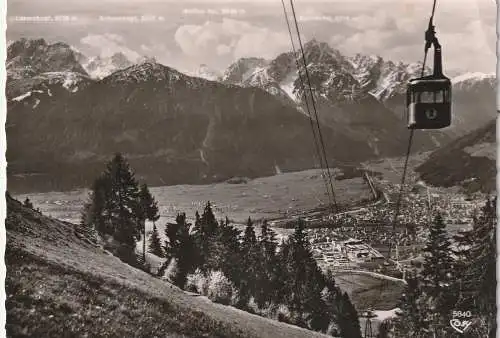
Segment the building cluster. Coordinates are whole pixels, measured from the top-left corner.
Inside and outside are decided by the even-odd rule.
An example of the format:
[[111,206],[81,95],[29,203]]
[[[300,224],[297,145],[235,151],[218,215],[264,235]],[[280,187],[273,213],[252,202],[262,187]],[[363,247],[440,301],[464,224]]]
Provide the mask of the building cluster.
[[[469,228],[472,223],[475,214],[484,204],[487,196],[477,196],[468,199],[461,194],[445,190],[441,191],[435,188],[429,189],[419,184],[405,187],[401,200],[398,219],[394,224],[394,215],[401,186],[391,184],[383,181],[378,181],[377,185],[384,193],[384,201],[379,201],[371,205],[340,213],[334,216],[326,217],[316,214],[303,215],[309,229],[309,236],[314,257],[321,268],[334,271],[344,269],[369,270],[399,277],[403,271],[414,268],[421,263],[421,254],[428,237],[429,225],[433,220],[433,215],[440,211],[450,233],[456,233],[462,229]],[[386,260],[390,249],[392,260]]]
[[337,230],[331,229],[315,229],[309,234],[313,255],[321,268],[334,270],[343,269],[359,269],[362,263],[380,262],[384,262],[384,256],[372,247],[363,241],[346,236]]
[[[465,228],[472,224],[474,215],[484,204],[487,196],[479,196],[473,199],[468,199],[461,194],[455,194],[448,192],[436,193],[421,189],[412,189],[409,187],[403,190],[407,192],[402,195],[396,226],[408,226],[416,228],[421,227],[427,227],[432,221],[433,216],[438,212],[442,215],[446,223],[452,230],[456,229]],[[355,210],[335,216],[331,222],[333,227],[363,227],[392,226],[394,222],[394,217],[396,210],[396,202],[399,196],[399,186],[389,185],[383,187],[389,198],[389,203],[379,203],[372,206]]]

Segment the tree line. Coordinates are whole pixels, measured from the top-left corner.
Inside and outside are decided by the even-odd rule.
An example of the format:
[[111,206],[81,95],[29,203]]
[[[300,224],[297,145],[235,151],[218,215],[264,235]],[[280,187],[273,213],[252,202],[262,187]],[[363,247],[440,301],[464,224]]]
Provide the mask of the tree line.
[[[164,258],[165,262],[158,271],[159,276],[165,276],[173,283],[182,289],[208,294],[211,299],[248,311],[316,331],[347,338],[361,338],[360,326],[357,313],[347,294],[338,288],[332,275],[323,273],[313,257],[304,221],[300,219],[296,222],[294,234],[282,242],[278,242],[276,234],[265,221],[261,222],[256,233],[256,224],[249,218],[242,233],[227,220],[217,220],[210,205],[208,201],[201,215],[196,211],[193,224],[189,223],[185,213],[179,213],[174,221],[165,225],[165,241],[162,241],[158,228],[154,222],[147,250],[152,254]],[[81,225],[90,236],[103,239],[110,250],[126,263],[144,268],[146,264],[144,249],[142,259],[135,255],[136,242],[141,240],[145,248],[145,220],[156,222],[159,218],[158,205],[145,184],[139,186],[129,165],[121,154],[117,154],[107,165],[106,170],[94,182],[82,215]]]

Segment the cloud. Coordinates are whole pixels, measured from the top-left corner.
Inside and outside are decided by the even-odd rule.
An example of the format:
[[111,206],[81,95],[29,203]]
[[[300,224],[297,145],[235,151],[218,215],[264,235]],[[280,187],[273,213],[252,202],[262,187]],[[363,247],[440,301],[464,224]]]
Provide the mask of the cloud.
[[121,52],[131,60],[135,60],[141,56],[140,54],[126,46],[126,42],[122,36],[116,34],[106,33],[104,34],[94,34],[88,35],[81,39],[80,42],[81,43],[88,46],[94,50],[97,54],[103,57],[108,57],[118,52]]
[[179,27],[175,33],[175,40],[185,54],[192,57],[198,57],[202,55],[207,58],[212,58],[223,55],[233,58],[229,62],[242,57],[260,56],[266,58],[271,58],[289,48],[289,39],[288,34],[284,32],[276,32],[266,27],[257,26],[245,21],[227,18],[223,18],[221,22],[208,21],[201,25],[183,25]]
[[326,15],[320,16],[313,16],[301,15],[297,20],[300,22],[320,21],[335,22],[334,18],[330,16],[324,16]]
[[218,55],[223,55],[230,54],[231,52],[231,47],[227,45],[221,44],[222,45],[218,45],[216,50]]
[[440,34],[440,41],[443,45],[443,56],[448,60],[451,66],[468,70],[473,70],[486,71],[495,67],[496,61],[496,53],[495,49],[496,37],[495,26],[485,26],[480,20],[473,20],[464,26],[464,30],[460,32],[451,32]]
[[342,23],[353,28],[361,30],[380,29],[396,29],[397,27],[395,19],[389,16],[386,12],[379,11],[374,13],[369,14],[364,14],[356,16],[336,16],[332,22],[338,23]]
[[[275,0],[222,0],[173,0],[165,6],[168,0],[90,0],[86,2],[57,1],[58,5],[46,6],[46,2],[20,1],[9,1],[9,15],[75,15],[79,17],[93,19],[84,30],[80,24],[67,24],[55,22],[50,24],[34,24],[10,23],[7,32],[8,39],[17,39],[24,36],[44,37],[49,41],[61,41],[63,35],[66,42],[82,48],[86,55],[109,55],[119,51],[134,59],[140,54],[155,56],[159,61],[182,70],[191,70],[202,62],[222,71],[239,57],[251,56],[271,58],[290,49],[289,37],[280,2]],[[345,54],[377,54],[394,61],[420,61],[423,53],[424,35],[433,1],[411,0],[326,0],[321,1],[303,0],[294,0],[303,43],[314,37],[320,41],[326,41]],[[495,66],[495,22],[496,14],[494,0],[439,0],[435,18],[438,37],[442,43],[446,69],[451,66],[466,71],[492,71]],[[151,23],[139,25],[126,22],[100,21],[96,19],[99,15],[133,15],[152,14],[165,16],[165,22],[155,24]],[[45,0],[55,5],[56,0]]]
[[[391,60],[412,62],[421,60],[423,56],[424,36],[428,18],[424,9],[413,4],[395,6],[390,12],[376,12],[372,14],[346,15],[333,17],[336,24],[341,24],[343,28],[336,29],[336,34],[328,39],[330,43],[344,53],[351,55],[356,53],[369,54],[377,54]],[[477,15],[477,9],[470,2],[462,6],[468,6],[469,12],[461,14],[456,7],[442,5],[440,9],[440,16],[435,18],[437,36],[443,47],[443,60],[445,69],[460,69],[464,71],[479,71],[490,72],[495,66],[496,59],[495,50],[496,35],[495,26],[486,11],[481,15]]]

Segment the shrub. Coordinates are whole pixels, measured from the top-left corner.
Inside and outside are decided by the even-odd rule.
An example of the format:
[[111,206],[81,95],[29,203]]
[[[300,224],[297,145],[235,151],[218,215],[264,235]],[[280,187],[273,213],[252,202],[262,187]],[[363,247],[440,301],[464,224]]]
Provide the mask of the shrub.
[[194,274],[189,274],[187,277],[186,290],[191,292],[195,292],[203,295],[207,295],[207,280],[206,278],[200,269],[197,269]]
[[174,283],[176,276],[178,272],[177,260],[174,258],[172,258],[168,264],[165,270],[163,277],[165,279],[172,283]]
[[209,299],[215,302],[220,303],[225,305],[229,305],[233,299],[233,295],[235,288],[226,276],[220,271],[212,271],[209,276],[208,280],[207,291],[207,295]]
[[257,303],[256,302],[254,297],[250,297],[250,298],[246,307],[249,312],[256,314],[262,314],[259,312],[261,312]]
[[277,317],[278,321],[287,323],[291,323],[291,313],[289,309],[286,305],[280,304],[277,310]]
[[335,337],[340,337],[340,329],[335,321],[331,321],[329,325],[326,333],[327,335]]

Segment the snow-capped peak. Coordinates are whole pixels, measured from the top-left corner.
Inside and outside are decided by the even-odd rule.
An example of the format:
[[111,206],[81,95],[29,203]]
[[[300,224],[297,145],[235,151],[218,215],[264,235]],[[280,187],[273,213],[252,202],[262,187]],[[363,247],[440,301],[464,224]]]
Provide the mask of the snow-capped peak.
[[205,64],[201,64],[199,68],[196,71],[188,75],[191,75],[195,77],[203,78],[207,80],[214,81],[218,80],[221,76],[221,74],[215,70],[210,68],[209,66]]
[[249,78],[258,68],[268,66],[269,61],[262,58],[242,58],[230,65],[228,69],[224,73],[222,77],[222,81],[229,83],[238,84],[246,82]]
[[129,67],[133,64],[123,53],[116,53],[109,57],[102,57],[100,56],[92,57],[84,61],[82,65],[87,72],[92,78],[101,79],[109,75],[115,71]]
[[474,81],[474,82],[478,81],[494,79],[495,79],[497,74],[493,73],[470,72],[469,72],[455,77],[451,80],[452,84],[455,84],[468,81]]

